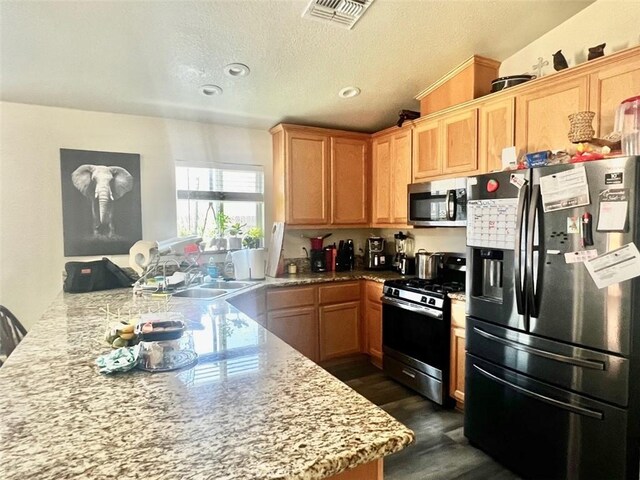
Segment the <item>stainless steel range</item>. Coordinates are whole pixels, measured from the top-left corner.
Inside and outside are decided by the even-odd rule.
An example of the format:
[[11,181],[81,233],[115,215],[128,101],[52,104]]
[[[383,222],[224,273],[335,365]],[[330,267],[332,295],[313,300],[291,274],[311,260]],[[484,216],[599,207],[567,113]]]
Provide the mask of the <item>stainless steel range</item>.
[[417,391],[426,397],[441,405],[450,404],[448,392],[449,376],[450,332],[450,304],[449,293],[464,292],[466,264],[465,258],[460,254],[448,254],[444,256],[440,277],[434,280],[425,280],[414,278],[386,281],[383,288],[383,370],[387,375]]

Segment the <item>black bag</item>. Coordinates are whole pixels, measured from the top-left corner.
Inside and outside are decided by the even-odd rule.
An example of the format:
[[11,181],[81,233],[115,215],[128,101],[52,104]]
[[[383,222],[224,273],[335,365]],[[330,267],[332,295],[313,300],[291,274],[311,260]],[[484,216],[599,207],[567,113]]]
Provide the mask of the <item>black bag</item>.
[[129,287],[136,281],[128,275],[118,266],[105,257],[100,260],[85,262],[66,262],[65,269],[67,274],[64,284],[64,291],[72,293],[80,293],[118,288]]

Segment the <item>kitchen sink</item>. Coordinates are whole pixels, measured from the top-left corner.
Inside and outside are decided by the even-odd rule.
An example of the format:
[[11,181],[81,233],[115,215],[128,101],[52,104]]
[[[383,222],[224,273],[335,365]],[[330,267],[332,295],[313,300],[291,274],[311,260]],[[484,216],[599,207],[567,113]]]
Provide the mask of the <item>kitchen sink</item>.
[[229,292],[226,290],[211,288],[197,287],[189,289],[180,291],[173,294],[173,297],[185,297],[189,298],[210,299],[216,298],[223,295],[227,294]]
[[231,290],[235,290],[247,287],[253,284],[250,282],[226,281],[211,281],[213,282],[208,282],[201,285],[201,288],[218,289]]

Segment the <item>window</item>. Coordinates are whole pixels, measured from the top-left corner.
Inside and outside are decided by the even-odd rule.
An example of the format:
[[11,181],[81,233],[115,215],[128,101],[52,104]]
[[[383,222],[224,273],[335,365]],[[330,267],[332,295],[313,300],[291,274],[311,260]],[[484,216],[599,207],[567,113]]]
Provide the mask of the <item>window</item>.
[[201,236],[208,246],[212,238],[222,238],[235,233],[232,227],[236,224],[243,225],[244,235],[252,228],[264,229],[264,174],[261,166],[225,164],[205,167],[177,164],[176,169],[177,210],[178,236],[195,235]]

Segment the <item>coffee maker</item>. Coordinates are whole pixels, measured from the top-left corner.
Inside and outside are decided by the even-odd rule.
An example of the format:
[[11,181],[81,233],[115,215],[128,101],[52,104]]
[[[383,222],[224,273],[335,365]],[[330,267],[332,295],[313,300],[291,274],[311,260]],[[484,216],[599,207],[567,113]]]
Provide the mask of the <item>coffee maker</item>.
[[302,237],[309,239],[311,244],[310,258],[311,268],[311,272],[324,272],[328,271],[326,258],[326,254],[323,248],[323,243],[324,239],[328,238],[332,234],[324,234],[326,235],[315,237],[308,237],[302,234]]
[[369,270],[382,270],[387,268],[384,251],[385,240],[381,237],[372,237],[367,238],[365,250],[365,268]]

